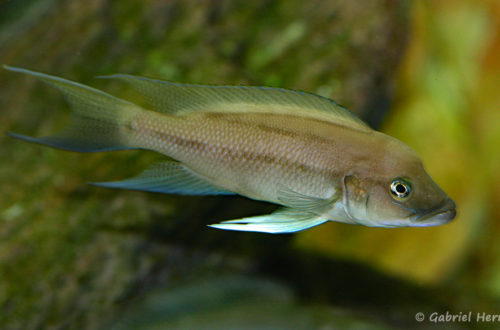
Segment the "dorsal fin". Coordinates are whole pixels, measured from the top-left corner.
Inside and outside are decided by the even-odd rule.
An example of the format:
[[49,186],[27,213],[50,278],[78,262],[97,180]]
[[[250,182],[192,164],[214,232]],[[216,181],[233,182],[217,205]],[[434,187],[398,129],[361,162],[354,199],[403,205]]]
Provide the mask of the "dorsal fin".
[[101,76],[101,78],[119,79],[131,84],[133,88],[146,97],[147,100],[156,111],[173,114],[183,114],[196,111],[242,113],[240,112],[291,114],[317,119],[363,130],[371,130],[371,128],[355,115],[345,108],[330,99],[317,95],[304,92],[271,87],[199,85],[170,82],[123,74],[117,74],[109,76]]

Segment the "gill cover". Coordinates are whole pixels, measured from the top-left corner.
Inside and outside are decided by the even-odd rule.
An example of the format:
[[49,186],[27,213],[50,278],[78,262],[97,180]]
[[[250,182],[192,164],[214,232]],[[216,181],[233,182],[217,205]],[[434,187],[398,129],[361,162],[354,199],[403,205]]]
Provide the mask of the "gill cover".
[[356,223],[367,225],[372,225],[368,219],[367,212],[367,207],[369,198],[369,194],[362,186],[361,182],[358,178],[353,175],[348,175],[344,177],[343,202],[345,213]]

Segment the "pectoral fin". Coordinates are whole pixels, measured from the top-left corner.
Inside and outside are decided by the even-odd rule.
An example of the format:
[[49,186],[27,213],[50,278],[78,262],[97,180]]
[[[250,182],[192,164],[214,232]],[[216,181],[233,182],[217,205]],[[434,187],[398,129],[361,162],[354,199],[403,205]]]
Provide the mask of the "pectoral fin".
[[283,185],[281,185],[278,190],[278,200],[284,205],[293,209],[305,211],[320,211],[324,208],[331,205],[339,198],[335,191],[332,192],[332,196],[328,198],[322,198],[314,197],[299,193]]
[[215,186],[199,175],[189,169],[180,163],[171,161],[157,163],[152,165],[139,175],[135,177],[121,181],[94,183],[89,184],[101,187],[121,189],[125,189],[145,191],[171,194],[194,195],[230,195],[234,193]]
[[271,214],[225,221],[217,224],[209,225],[211,227],[220,229],[257,232],[272,233],[290,233],[300,231],[315,226],[317,226],[329,220],[310,212],[291,209],[281,209]]

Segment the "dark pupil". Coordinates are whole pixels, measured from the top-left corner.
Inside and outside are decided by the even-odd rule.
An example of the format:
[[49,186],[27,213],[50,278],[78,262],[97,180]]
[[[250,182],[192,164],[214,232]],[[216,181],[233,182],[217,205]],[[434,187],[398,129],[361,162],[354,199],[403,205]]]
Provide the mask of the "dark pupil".
[[396,191],[401,194],[407,193],[406,192],[406,187],[402,184],[397,184],[396,187]]

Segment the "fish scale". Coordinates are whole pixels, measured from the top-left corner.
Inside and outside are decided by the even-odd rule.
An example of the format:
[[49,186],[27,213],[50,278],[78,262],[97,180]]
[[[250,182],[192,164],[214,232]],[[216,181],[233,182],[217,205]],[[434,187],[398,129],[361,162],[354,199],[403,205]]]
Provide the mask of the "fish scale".
[[[249,127],[248,123],[239,121],[234,114],[228,115],[232,121],[222,120],[220,116],[202,115],[187,115],[176,117],[154,112],[145,112],[135,118],[136,135],[137,143],[142,147],[162,153],[184,163],[191,169],[207,178],[216,185],[226,187],[233,191],[244,190],[244,194],[255,199],[277,201],[277,188],[279,184],[284,184],[293,189],[297,189],[302,193],[325,197],[332,183],[331,173],[321,168],[320,164],[327,161],[320,161],[321,155],[311,136],[296,134],[285,136],[291,141],[280,145],[273,142],[284,138],[279,132],[266,130],[269,126],[261,127]],[[252,178],[250,182],[240,178]],[[310,158],[310,154],[317,155]]]

